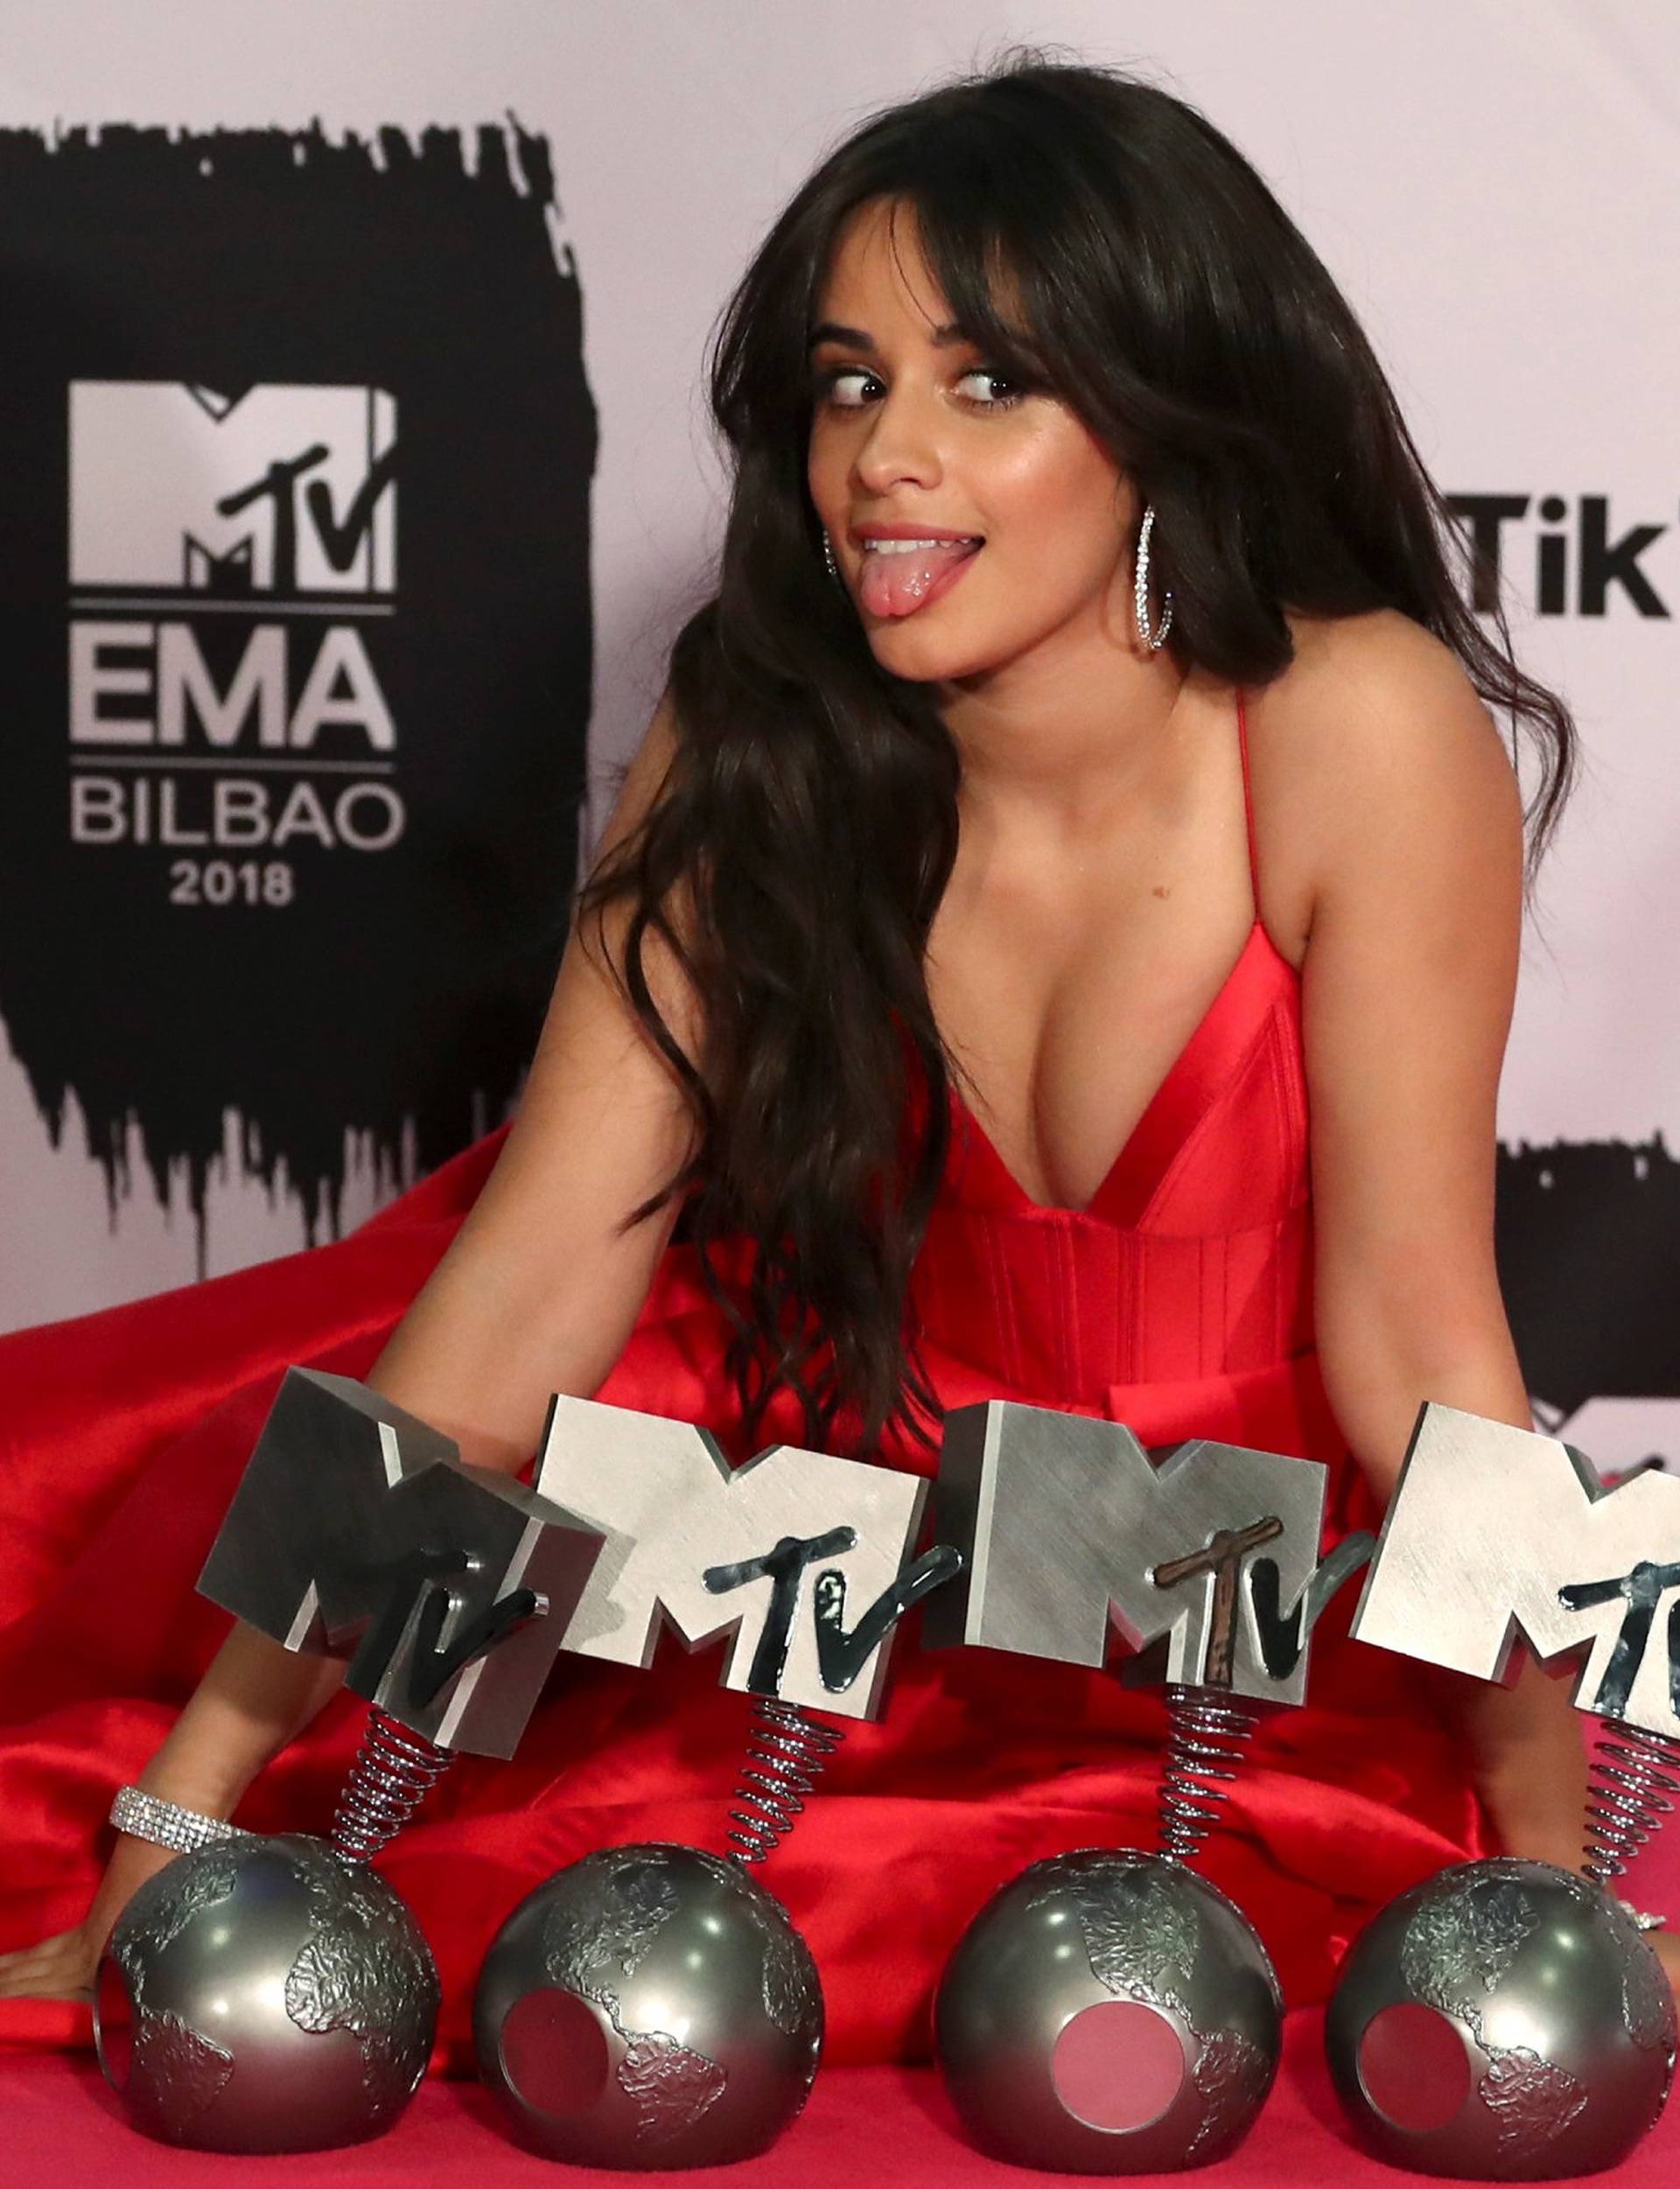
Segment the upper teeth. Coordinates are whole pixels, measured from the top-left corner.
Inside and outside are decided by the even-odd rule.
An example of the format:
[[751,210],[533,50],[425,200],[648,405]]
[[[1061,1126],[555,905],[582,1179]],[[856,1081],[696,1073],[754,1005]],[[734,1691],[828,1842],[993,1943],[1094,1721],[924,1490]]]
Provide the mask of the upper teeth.
[[905,552],[937,546],[961,544],[976,544],[973,539],[953,540],[947,538],[907,539],[870,537],[864,541],[865,551],[886,552]]

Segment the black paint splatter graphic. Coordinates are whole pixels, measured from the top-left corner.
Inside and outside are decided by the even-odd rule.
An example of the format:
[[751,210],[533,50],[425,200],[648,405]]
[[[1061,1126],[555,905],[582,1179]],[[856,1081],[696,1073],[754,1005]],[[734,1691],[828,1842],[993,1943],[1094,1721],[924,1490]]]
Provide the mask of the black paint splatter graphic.
[[1502,1287],[1529,1390],[1535,1399],[1565,1421],[1593,1396],[1680,1397],[1680,1337],[1676,1336],[1676,1301],[1680,1299],[1680,1165],[1658,1132],[1649,1143],[1564,1143],[1500,1150],[1497,1169],[1496,1240]]
[[247,1170],[298,1195],[312,1238],[337,1227],[346,1131],[363,1134],[394,1172],[410,1132],[419,1168],[433,1166],[504,1111],[523,1069],[563,937],[573,883],[590,696],[589,493],[598,431],[584,369],[578,277],[554,236],[555,191],[548,144],[514,126],[329,142],[320,130],[188,133],[109,125],[98,133],[0,131],[0,636],[6,696],[0,796],[0,1015],[55,1142],[74,1098],[116,1200],[132,1120],[159,1192],[184,1169],[201,1232],[206,1181],[234,1112]]

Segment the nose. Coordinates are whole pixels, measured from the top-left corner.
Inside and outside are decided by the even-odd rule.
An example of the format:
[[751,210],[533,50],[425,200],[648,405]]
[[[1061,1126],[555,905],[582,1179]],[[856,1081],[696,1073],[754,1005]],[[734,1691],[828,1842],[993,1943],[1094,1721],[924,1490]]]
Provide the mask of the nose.
[[871,497],[883,497],[903,482],[934,488],[942,479],[943,462],[938,418],[932,402],[900,381],[876,405],[869,430],[857,448],[852,466],[858,486]]

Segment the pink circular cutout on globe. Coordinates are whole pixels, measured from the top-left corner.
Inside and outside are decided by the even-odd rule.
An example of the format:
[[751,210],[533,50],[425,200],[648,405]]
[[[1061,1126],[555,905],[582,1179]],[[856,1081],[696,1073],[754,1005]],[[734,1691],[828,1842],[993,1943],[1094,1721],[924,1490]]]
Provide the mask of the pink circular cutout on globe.
[[534,2113],[562,2120],[592,2109],[607,2083],[610,2064],[606,2035],[592,2006],[576,1995],[552,1988],[540,1988],[523,1995],[508,2011],[502,2023],[499,2046],[503,2072],[513,2092]]
[[1183,2044],[1173,2024],[1152,2007],[1138,2003],[1108,2000],[1084,2009],[1065,2025],[1055,2042],[1052,2067],[1053,2084],[1064,2108],[1084,2124],[1106,2132],[1132,2132],[1160,2120],[1176,2100],[1186,2077]]
[[1456,2025],[1435,2010],[1418,2002],[1401,2002],[1381,2010],[1368,2025],[1358,2046],[1358,2071],[1362,2087],[1373,2109],[1391,2125],[1407,2132],[1424,2133],[1442,2129],[1455,2118],[1471,2091],[1471,2066]]

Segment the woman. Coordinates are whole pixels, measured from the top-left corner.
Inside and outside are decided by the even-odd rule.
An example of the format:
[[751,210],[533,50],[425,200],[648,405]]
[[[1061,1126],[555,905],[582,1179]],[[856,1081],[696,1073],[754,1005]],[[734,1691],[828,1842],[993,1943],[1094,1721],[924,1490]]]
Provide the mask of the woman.
[[[1493,647],[1457,598],[1441,544],[1443,510],[1346,303],[1256,173],[1193,109],[1122,75],[1024,59],[878,115],[822,164],[774,226],[722,324],[712,394],[737,470],[718,596],[690,620],[581,906],[521,1111],[487,1179],[478,1150],[340,1247],[241,1279],[219,1412],[109,1462],[105,1532],[36,1564],[32,1610],[14,1621],[5,1688],[84,1719],[99,1695],[137,1697],[55,1806],[82,1838],[219,1628],[182,1601],[284,1360],[362,1370],[444,1233],[453,1240],[371,1367],[371,1381],[489,1465],[524,1466],[553,1389],[706,1422],[738,1458],[780,1438],[930,1470],[942,1407],[994,1394],[1124,1419],[1152,1445],[1203,1433],[1326,1461],[1337,1530],[1375,1517],[1425,1398],[1529,1425],[1492,1257],[1494,1094],[1516,975],[1525,816],[1488,700],[1538,733],[1536,854],[1556,819],[1573,757],[1566,710]],[[1159,1706],[1074,1669],[918,1654],[902,1640],[887,1720],[853,1737],[771,1876],[819,1953],[839,2058],[914,2053],[942,1957],[990,1888],[1034,1857],[1101,1839],[1150,1843]],[[1258,1920],[1295,1997],[1323,1993],[1337,1944],[1390,1893],[1465,1850],[1576,1859],[1585,1776],[1576,1721],[1561,1689],[1530,1672],[1509,1692],[1447,1684],[1321,1632],[1312,1704],[1266,1730],[1208,1864]],[[463,1764],[385,1863],[438,1947],[458,2037],[478,1955],[513,1901],[561,1861],[632,1837],[716,1839],[746,1721],[706,1662],[643,1675],[570,1662],[509,1767]],[[234,1626],[140,1782],[191,1809],[226,1816],[268,1758],[294,1743],[241,1814],[258,1829],[324,1823],[357,1716],[342,1706],[299,1741],[339,1676]],[[164,1856],[125,1837],[81,1921],[0,1964],[12,1993],[74,1991],[123,1899]],[[116,1668],[64,1670],[91,1589],[167,1514],[171,1540]]]

